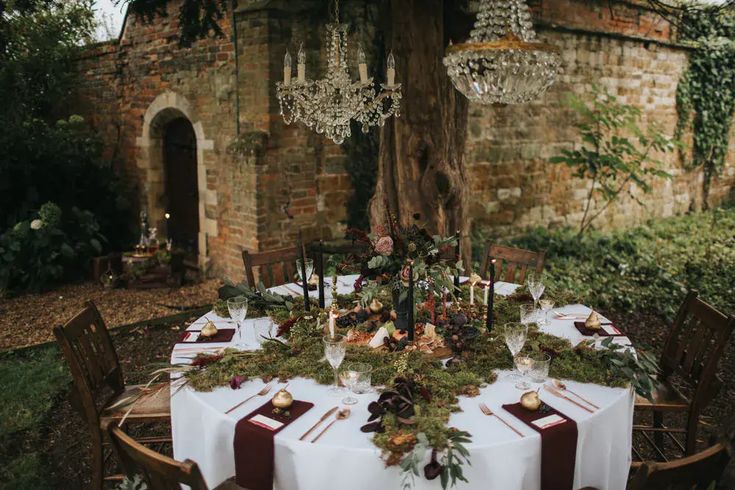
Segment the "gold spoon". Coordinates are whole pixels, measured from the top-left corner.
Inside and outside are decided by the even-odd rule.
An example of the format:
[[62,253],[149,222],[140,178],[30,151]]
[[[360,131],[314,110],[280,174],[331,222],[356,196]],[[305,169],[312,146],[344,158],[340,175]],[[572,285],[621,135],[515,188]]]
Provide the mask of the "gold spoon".
[[337,411],[335,418],[316,436],[312,439],[312,443],[316,442],[327,430],[331,428],[334,423],[339,420],[345,420],[350,416],[351,412],[349,408],[345,408]]

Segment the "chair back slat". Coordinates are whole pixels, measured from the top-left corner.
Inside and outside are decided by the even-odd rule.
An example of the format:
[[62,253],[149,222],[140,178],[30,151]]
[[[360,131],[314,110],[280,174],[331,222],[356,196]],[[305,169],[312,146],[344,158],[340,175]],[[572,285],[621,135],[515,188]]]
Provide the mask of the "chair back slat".
[[132,480],[137,476],[143,479],[149,490],[180,490],[182,485],[187,485],[193,490],[207,490],[207,486],[196,463],[190,460],[180,462],[160,454],[142,445],[126,434],[113,421],[109,421],[105,428],[116,454],[127,477]]
[[483,277],[487,277],[491,259],[496,259],[495,275],[494,280],[521,284],[525,281],[529,271],[533,271],[537,274],[542,274],[545,261],[545,251],[537,252],[498,245],[491,244],[489,243],[486,247],[484,256],[482,262],[480,274]]
[[87,301],[83,309],[63,326],[54,327],[54,332],[64,357],[69,366],[73,378],[75,390],[85,417],[89,423],[98,425],[99,414],[105,402],[123,392],[125,387],[122,371],[108,331],[102,318],[93,302]]
[[678,375],[694,388],[696,393],[707,393],[716,374],[720,358],[730,336],[735,328],[735,317],[727,317],[700,299],[695,291],[691,291],[687,295],[679,310],[665,343],[660,365],[663,377]]
[[693,488],[709,488],[712,482],[717,482],[729,460],[725,447],[721,444],[717,444],[699,453],[674,461],[663,463],[645,463],[638,470],[628,486],[628,490],[689,490]]
[[293,282],[295,268],[295,262],[300,256],[299,248],[295,246],[266,252],[254,253],[244,250],[242,254],[247,279],[249,287],[255,287],[257,284],[256,279],[261,280],[266,287],[276,286],[281,284]]

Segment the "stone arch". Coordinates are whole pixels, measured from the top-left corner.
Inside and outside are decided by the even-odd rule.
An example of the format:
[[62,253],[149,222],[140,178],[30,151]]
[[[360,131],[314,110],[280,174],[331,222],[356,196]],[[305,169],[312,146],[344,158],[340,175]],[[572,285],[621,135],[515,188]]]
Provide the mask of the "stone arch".
[[217,221],[207,216],[207,206],[215,207],[217,203],[217,192],[207,187],[207,165],[214,147],[214,141],[206,138],[203,126],[191,104],[186,98],[173,91],[165,91],[156,97],[147,109],[143,119],[142,134],[135,140],[139,150],[137,165],[143,174],[142,208],[147,210],[150,224],[162,229],[165,211],[165,183],[163,153],[163,131],[167,123],[178,118],[185,118],[191,123],[196,137],[197,155],[197,173],[199,217],[198,250],[200,267],[206,266],[208,259],[207,237],[217,237]]

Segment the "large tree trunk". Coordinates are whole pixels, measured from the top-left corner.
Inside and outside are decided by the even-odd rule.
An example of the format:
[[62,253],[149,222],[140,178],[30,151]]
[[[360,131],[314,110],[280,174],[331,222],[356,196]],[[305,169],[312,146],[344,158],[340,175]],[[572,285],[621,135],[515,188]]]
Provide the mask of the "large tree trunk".
[[370,208],[371,226],[385,224],[386,205],[403,225],[411,224],[416,214],[431,233],[450,235],[459,229],[463,238],[463,255],[467,265],[469,260],[469,221],[465,215],[468,193],[463,159],[465,146],[468,109],[467,99],[454,89],[442,61],[449,38],[447,27],[465,29],[467,22],[456,8],[457,0],[442,0],[390,0],[391,29],[386,43],[396,56],[397,82],[402,83],[403,96],[401,116],[388,121],[382,129],[380,143],[377,184]]

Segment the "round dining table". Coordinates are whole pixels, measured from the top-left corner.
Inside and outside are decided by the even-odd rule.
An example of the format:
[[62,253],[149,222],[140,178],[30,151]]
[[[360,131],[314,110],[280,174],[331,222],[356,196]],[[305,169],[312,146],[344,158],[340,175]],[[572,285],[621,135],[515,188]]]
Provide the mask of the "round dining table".
[[[316,442],[298,440],[324,413],[341,402],[346,393],[334,393],[310,379],[296,378],[289,381],[288,390],[298,399],[314,403],[314,408],[275,435],[275,454],[274,488],[286,490],[365,490],[402,488],[403,476],[399,466],[386,467],[380,456],[380,451],[371,441],[372,434],[360,432],[360,428],[368,420],[368,404],[378,397],[377,391],[356,395],[358,403],[350,406],[351,416],[337,423]],[[449,425],[470,433],[472,440],[468,445],[470,465],[465,465],[463,472],[469,483],[458,482],[457,488],[474,488],[508,490],[537,490],[541,488],[541,437],[538,433],[503,409],[501,405],[518,402],[521,393],[509,372],[499,371],[497,381],[481,388],[479,396],[459,398],[460,411],[451,415]],[[631,388],[618,388],[564,381],[568,388],[600,407],[591,413],[570,402],[542,389],[539,393],[543,402],[576,421],[578,433],[574,474],[574,488],[591,487],[601,490],[623,490],[626,485],[631,458],[634,393]],[[235,475],[234,436],[236,423],[267,400],[284,383],[278,383],[269,396],[257,396],[228,414],[228,410],[265,386],[261,380],[253,379],[242,384],[241,388],[220,387],[208,392],[199,392],[186,385],[182,388],[172,387],[171,414],[174,457],[178,460],[190,459],[196,462],[211,489]],[[573,304],[551,310],[547,324],[540,329],[546,333],[567,339],[574,345],[591,337],[584,337],[574,326],[572,316],[584,316],[592,310],[583,305]],[[191,344],[175,344],[171,357],[172,365],[192,362]],[[440,479],[428,480],[421,475],[412,483],[415,489],[441,489]],[[340,276],[337,289],[339,294],[351,294],[356,276]],[[289,284],[270,289],[275,292],[296,297],[301,294],[299,285]],[[523,438],[495,417],[488,417],[478,408],[482,402],[521,433]],[[495,294],[510,295],[518,286],[498,281]],[[206,316],[221,328],[232,328],[232,324],[210,311]],[[268,319],[247,318],[243,327],[249,328]],[[206,320],[202,317],[191,324],[188,330],[199,330]],[[232,343],[206,344],[206,349],[234,346],[234,337]],[[630,347],[628,338],[614,336],[614,342]],[[330,286],[327,280],[326,299],[330,302]],[[561,318],[555,312],[570,315]]]

